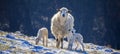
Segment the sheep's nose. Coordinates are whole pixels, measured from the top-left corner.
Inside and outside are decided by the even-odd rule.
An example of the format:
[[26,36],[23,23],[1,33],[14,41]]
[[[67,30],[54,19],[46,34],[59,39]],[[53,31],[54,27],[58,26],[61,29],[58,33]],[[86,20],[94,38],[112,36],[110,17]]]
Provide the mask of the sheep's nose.
[[63,17],[65,17],[65,14],[62,14]]

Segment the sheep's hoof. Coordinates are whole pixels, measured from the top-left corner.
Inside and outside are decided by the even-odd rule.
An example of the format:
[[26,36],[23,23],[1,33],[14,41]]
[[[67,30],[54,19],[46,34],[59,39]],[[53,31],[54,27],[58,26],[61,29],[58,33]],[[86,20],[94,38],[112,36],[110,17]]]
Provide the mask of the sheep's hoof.
[[71,48],[67,48],[67,50],[73,50]]
[[38,45],[38,43],[34,43],[37,45]]
[[59,46],[56,46],[56,48],[59,48]]
[[48,47],[48,45],[43,45],[46,47]]
[[61,46],[61,49],[63,49],[63,46]]

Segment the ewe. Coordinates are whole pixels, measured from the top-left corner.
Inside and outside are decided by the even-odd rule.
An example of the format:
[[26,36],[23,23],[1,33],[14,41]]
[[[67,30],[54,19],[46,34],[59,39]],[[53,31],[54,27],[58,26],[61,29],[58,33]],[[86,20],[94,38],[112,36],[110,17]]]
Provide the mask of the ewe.
[[40,29],[39,30],[37,34],[36,42],[36,46],[39,42],[39,39],[40,41],[42,37],[43,42],[43,46],[47,46],[48,38],[48,29],[44,27]]
[[61,44],[61,48],[63,48],[63,38],[67,36],[68,36],[68,35],[70,31],[69,30],[73,28],[74,24],[74,19],[72,15],[70,14],[68,9],[64,7],[63,7],[52,17],[51,22],[51,31],[54,36],[56,40],[57,41],[56,46],[58,49],[60,47],[60,43]]

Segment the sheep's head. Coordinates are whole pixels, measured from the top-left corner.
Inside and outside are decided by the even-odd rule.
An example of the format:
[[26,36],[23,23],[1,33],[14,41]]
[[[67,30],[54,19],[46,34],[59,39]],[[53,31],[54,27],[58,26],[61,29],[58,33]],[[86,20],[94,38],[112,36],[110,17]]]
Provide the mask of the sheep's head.
[[69,10],[65,7],[61,7],[63,8],[59,9],[59,11],[61,15],[62,18],[63,16],[63,18],[67,17],[69,12],[71,11]]

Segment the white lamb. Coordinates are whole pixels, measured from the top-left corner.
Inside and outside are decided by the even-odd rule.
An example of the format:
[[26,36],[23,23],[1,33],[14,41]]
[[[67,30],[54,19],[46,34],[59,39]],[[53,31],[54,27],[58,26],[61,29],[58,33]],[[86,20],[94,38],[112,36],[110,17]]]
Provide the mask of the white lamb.
[[44,27],[40,29],[39,30],[37,34],[36,43],[36,45],[40,42],[38,41],[42,39],[43,41],[43,46],[47,46],[48,38],[48,29]]
[[60,43],[61,44],[61,48],[63,48],[63,39],[66,35],[67,37],[70,31],[69,30],[73,28],[74,24],[74,19],[72,15],[70,14],[68,9],[64,7],[63,7],[52,17],[51,22],[51,31],[54,36],[56,40],[57,41],[56,46],[58,49],[60,47]]
[[68,45],[68,49],[71,50],[74,42],[78,45],[77,46],[75,49],[77,49],[79,44],[81,44],[82,48],[82,51],[86,51],[84,49],[83,40],[83,36],[79,33],[75,33],[76,30],[74,29],[72,29],[68,37],[67,37],[69,44]]

